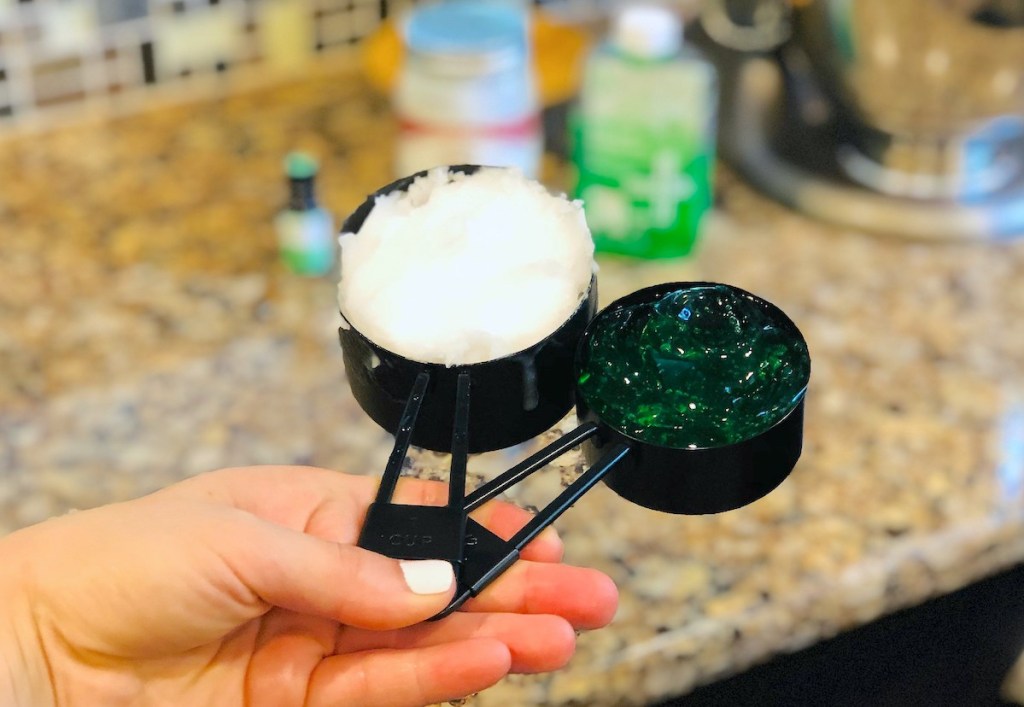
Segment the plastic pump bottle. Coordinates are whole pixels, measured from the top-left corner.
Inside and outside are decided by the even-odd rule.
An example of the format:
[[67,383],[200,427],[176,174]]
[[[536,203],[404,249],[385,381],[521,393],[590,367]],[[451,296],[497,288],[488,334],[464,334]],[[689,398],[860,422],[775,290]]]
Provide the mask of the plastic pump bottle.
[[589,57],[585,70],[579,105],[575,115],[573,160],[578,173],[576,195],[582,199],[598,251],[648,258],[676,257],[691,253],[704,216],[712,201],[712,176],[717,105],[717,81],[714,67],[692,48],[684,47],[681,22],[673,12],[661,6],[626,6],[616,18],[610,38]]

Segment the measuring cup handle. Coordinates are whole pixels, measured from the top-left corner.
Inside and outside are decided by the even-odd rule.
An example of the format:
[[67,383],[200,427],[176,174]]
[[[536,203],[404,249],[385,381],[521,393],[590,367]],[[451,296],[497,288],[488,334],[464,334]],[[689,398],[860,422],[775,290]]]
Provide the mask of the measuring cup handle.
[[563,454],[596,434],[598,427],[595,422],[585,422],[510,469],[481,486],[466,497],[464,508],[467,514],[507,490]]
[[550,525],[609,472],[629,453],[630,447],[624,443],[619,443],[610,448],[592,467],[581,475],[508,541],[502,540],[472,519],[467,519],[466,532],[467,542],[463,565],[455,597],[444,610],[431,619],[436,620],[452,613],[471,597],[475,596],[516,562],[525,546],[541,532]]
[[424,371],[418,374],[416,378],[395,433],[395,442],[384,471],[375,501],[379,503],[386,503],[391,500],[399,478],[408,450],[415,425],[430,379],[430,374]]
[[468,438],[470,411],[470,394],[471,384],[469,372],[461,372],[458,376],[454,422],[452,435],[448,506],[454,508],[461,508],[465,501],[465,485],[467,469],[469,442]]
[[614,445],[589,469],[581,475],[508,541],[519,552],[542,531],[550,525],[609,472],[629,453],[630,447],[623,442]]

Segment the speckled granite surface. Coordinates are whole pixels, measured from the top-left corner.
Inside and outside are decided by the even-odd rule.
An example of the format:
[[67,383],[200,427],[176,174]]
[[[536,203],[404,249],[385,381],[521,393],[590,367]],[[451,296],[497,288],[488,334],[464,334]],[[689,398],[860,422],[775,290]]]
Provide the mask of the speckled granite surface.
[[[725,174],[720,209],[696,258],[683,264],[601,263],[600,284],[603,302],[643,285],[674,279],[712,279],[739,285],[776,302],[802,327],[814,357],[803,459],[785,485],[746,509],[711,517],[672,517],[633,507],[599,485],[559,522],[570,561],[605,569],[621,584],[621,609],[611,629],[584,635],[571,667],[554,675],[513,678],[474,699],[476,704],[635,704],[679,693],[779,652],[793,650],[1024,559],[1024,242],[980,247],[913,244],[840,231],[785,211]],[[386,108],[351,75],[342,72],[298,85],[0,144],[0,530],[6,531],[70,509],[131,497],[191,474],[225,465],[291,461],[379,474],[390,440],[360,412],[347,390],[336,340],[333,283],[292,277],[277,266],[270,218],[284,198],[279,161],[288,148],[310,148],[324,159],[323,202],[340,215],[389,179],[391,127]],[[517,493],[520,502],[541,505],[577,467],[572,455]],[[472,459],[470,468],[486,476],[543,443]],[[447,467],[443,456],[424,453],[414,456],[417,472],[435,476]]]

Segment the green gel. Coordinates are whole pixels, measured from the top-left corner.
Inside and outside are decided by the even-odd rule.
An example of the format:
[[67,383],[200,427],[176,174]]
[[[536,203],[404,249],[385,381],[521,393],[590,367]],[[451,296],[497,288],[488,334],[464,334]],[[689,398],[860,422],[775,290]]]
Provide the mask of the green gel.
[[580,354],[578,385],[585,402],[607,425],[640,441],[676,448],[708,448],[742,442],[764,432],[788,414],[804,396],[810,375],[810,360],[804,339],[785,317],[750,294],[722,285],[698,285],[670,292],[656,300],[604,311],[591,326],[591,334]]

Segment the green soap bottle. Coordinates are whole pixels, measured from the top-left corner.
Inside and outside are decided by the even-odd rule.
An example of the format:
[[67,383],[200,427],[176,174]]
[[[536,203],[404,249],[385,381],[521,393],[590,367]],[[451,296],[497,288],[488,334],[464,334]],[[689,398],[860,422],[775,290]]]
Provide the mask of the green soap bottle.
[[609,40],[594,51],[587,61],[579,103],[573,118],[573,162],[577,172],[576,196],[582,199],[597,251],[646,258],[678,257],[691,253],[711,201],[718,89],[715,68],[695,50],[684,46],[680,19],[665,7],[636,5],[625,7],[616,19]]

